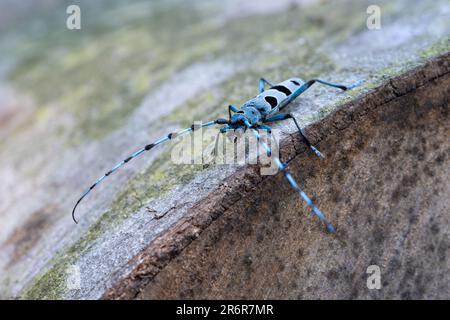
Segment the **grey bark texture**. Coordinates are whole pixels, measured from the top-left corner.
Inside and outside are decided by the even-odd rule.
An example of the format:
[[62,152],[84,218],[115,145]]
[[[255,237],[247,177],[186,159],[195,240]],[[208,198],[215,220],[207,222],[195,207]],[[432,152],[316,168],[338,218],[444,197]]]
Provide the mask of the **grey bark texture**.
[[[189,216],[180,221],[137,257],[139,264],[130,275],[107,292],[106,298],[226,298],[341,299],[393,298],[398,299],[448,298],[449,278],[449,185],[448,179],[450,166],[448,161],[450,124],[449,119],[450,55],[445,55],[418,69],[391,80],[371,94],[350,103],[309,129],[309,135],[321,137],[319,146],[327,146],[328,159],[320,162],[307,152],[295,134],[286,139],[281,151],[291,170],[296,172],[309,190],[313,190],[323,209],[334,214],[333,221],[337,226],[337,235],[325,234],[321,225],[308,218],[309,208],[300,202],[281,175],[261,179],[256,168],[244,168],[228,179],[211,197],[192,208]],[[382,271],[382,290],[368,290],[366,269],[370,265],[378,265]]]
[[[450,4],[446,1],[379,1],[382,17],[381,30],[369,30],[366,25],[368,1],[258,1],[258,7],[245,1],[194,1],[187,7],[184,1],[114,1],[79,2],[84,18],[81,31],[66,31],[60,15],[66,8],[52,1],[15,7],[10,16],[29,19],[19,27],[13,22],[21,19],[0,19],[0,25],[6,32],[0,36],[0,292],[1,298],[50,299],[270,298],[309,299],[449,298],[450,276],[449,180],[450,132],[449,110],[450,70]],[[347,92],[315,85],[287,108],[300,122],[311,142],[327,157],[320,161],[301,141],[292,122],[286,121],[272,125],[279,139],[281,157],[304,190],[337,228],[336,235],[328,234],[281,174],[262,176],[258,165],[182,165],[171,162],[171,146],[154,149],[113,175],[84,200],[78,211],[79,225],[74,225],[69,214],[80,192],[128,154],[170,132],[199,120],[205,121],[226,116],[228,103],[239,105],[256,94],[260,76],[277,83],[289,77],[316,78],[347,84],[364,79],[362,86]],[[377,265],[381,270],[381,290],[367,288],[368,266]],[[207,151],[213,145],[205,140]]]

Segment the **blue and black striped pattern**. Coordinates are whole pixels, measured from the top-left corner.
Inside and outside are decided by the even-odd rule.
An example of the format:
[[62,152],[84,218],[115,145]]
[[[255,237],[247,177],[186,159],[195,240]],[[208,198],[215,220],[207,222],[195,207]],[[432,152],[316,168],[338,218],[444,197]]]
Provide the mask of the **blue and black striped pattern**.
[[[272,156],[279,169],[285,176],[293,188],[298,192],[300,196],[311,208],[313,213],[325,224],[328,231],[334,233],[335,229],[331,223],[326,219],[324,214],[316,207],[312,201],[298,185],[294,178],[287,170],[286,164],[285,166],[278,157],[273,156],[270,148],[266,143],[261,140],[258,129],[267,130],[270,134],[270,128],[265,123],[289,119],[293,120],[297,128],[302,141],[318,156],[323,158],[322,153],[315,147],[310,142],[303,132],[295,118],[291,113],[277,113],[280,111],[315,83],[319,83],[343,90],[348,90],[360,84],[360,81],[350,86],[327,82],[319,79],[313,79],[306,82],[299,78],[291,78],[275,85],[262,78],[259,82],[259,95],[245,102],[240,109],[231,104],[228,109],[229,115],[229,119],[219,119],[202,124],[197,126],[195,125],[177,132],[171,133],[140,149],[119,163],[101,177],[83,193],[76,203],[72,211],[72,218],[76,223],[75,214],[75,210],[84,197],[107,177],[133,159],[159,145],[171,140],[175,137],[197,129],[217,125],[224,125],[220,130],[221,134],[230,130],[243,129],[245,130],[250,129],[254,132],[258,142],[263,146],[269,156]],[[266,85],[271,87],[265,91]]]
[[272,151],[270,147],[266,143],[261,140],[261,137],[258,131],[250,126],[247,128],[251,128],[254,133],[258,142],[262,145],[266,152],[268,156],[271,156],[273,160],[277,165],[280,171],[282,171],[285,176],[291,185],[299,194],[304,201],[311,207],[312,211],[319,219],[321,221],[326,225],[327,230],[331,233],[335,233],[335,229],[332,224],[328,222],[323,213],[315,206],[313,202],[299,186],[295,180],[289,172],[288,173],[287,167],[277,156],[272,155]]
[[152,143],[145,146],[114,166],[111,170],[108,171],[102,176],[93,183],[82,195],[78,200],[75,205],[72,211],[72,217],[76,224],[75,212],[77,207],[86,195],[106,178],[128,162],[142,154],[146,151],[148,151],[155,147],[176,137],[177,136],[193,131],[197,129],[211,126],[217,124],[225,124],[229,121],[225,119],[218,119],[213,121],[208,122],[201,125],[196,125],[194,124],[190,127],[173,133],[169,133],[168,135],[163,137]]

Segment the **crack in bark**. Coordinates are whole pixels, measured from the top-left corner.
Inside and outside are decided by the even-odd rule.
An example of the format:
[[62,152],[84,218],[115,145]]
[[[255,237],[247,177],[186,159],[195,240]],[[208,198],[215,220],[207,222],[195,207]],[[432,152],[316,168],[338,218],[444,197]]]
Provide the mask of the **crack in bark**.
[[[135,266],[129,274],[117,282],[103,294],[103,298],[137,298],[142,289],[175,257],[190,244],[214,221],[224,214],[231,207],[237,203],[254,188],[261,184],[266,178],[261,177],[256,171],[257,166],[247,166],[238,170],[212,192],[208,197],[189,208],[189,214],[181,220],[163,235],[155,239],[129,263]],[[318,137],[314,143],[318,144],[336,131],[340,132],[345,130],[369,113],[379,108],[413,92],[422,87],[450,73],[448,59],[449,61],[450,53],[447,53],[431,60],[425,64],[387,81],[371,91],[341,106],[319,122],[306,127],[313,132],[312,137]],[[287,164],[300,155],[305,148],[297,149],[296,144],[301,140],[292,133],[284,137],[280,143],[280,155],[293,146],[294,154],[286,153],[287,159],[283,159]],[[430,71],[436,71],[434,76],[426,76]],[[322,128],[326,121],[329,128]],[[250,188],[246,188],[246,184],[251,184]],[[422,77],[418,76],[422,73]]]

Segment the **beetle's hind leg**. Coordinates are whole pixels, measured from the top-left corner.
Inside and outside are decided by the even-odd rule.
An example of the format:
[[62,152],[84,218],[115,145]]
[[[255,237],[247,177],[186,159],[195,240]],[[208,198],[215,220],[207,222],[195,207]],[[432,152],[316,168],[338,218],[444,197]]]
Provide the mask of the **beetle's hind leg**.
[[273,87],[273,84],[272,84],[267,80],[264,78],[260,78],[259,83],[259,93],[260,93],[264,92],[265,88],[265,85],[268,85],[269,87]]

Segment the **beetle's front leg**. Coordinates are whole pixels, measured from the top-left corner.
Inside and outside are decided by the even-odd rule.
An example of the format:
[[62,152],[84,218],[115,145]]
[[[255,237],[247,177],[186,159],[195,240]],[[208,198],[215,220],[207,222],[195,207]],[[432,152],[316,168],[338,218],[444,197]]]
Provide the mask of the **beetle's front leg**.
[[303,131],[298,123],[296,119],[292,114],[288,113],[286,114],[277,114],[271,117],[267,118],[264,122],[271,122],[289,119],[292,119],[294,122],[302,139],[309,148],[319,157],[324,158],[322,154],[317,148],[313,146],[306,136],[304,135]]
[[228,108],[229,118],[231,121],[231,112],[235,112],[236,113],[242,110],[240,110],[240,109],[233,105],[229,105]]

